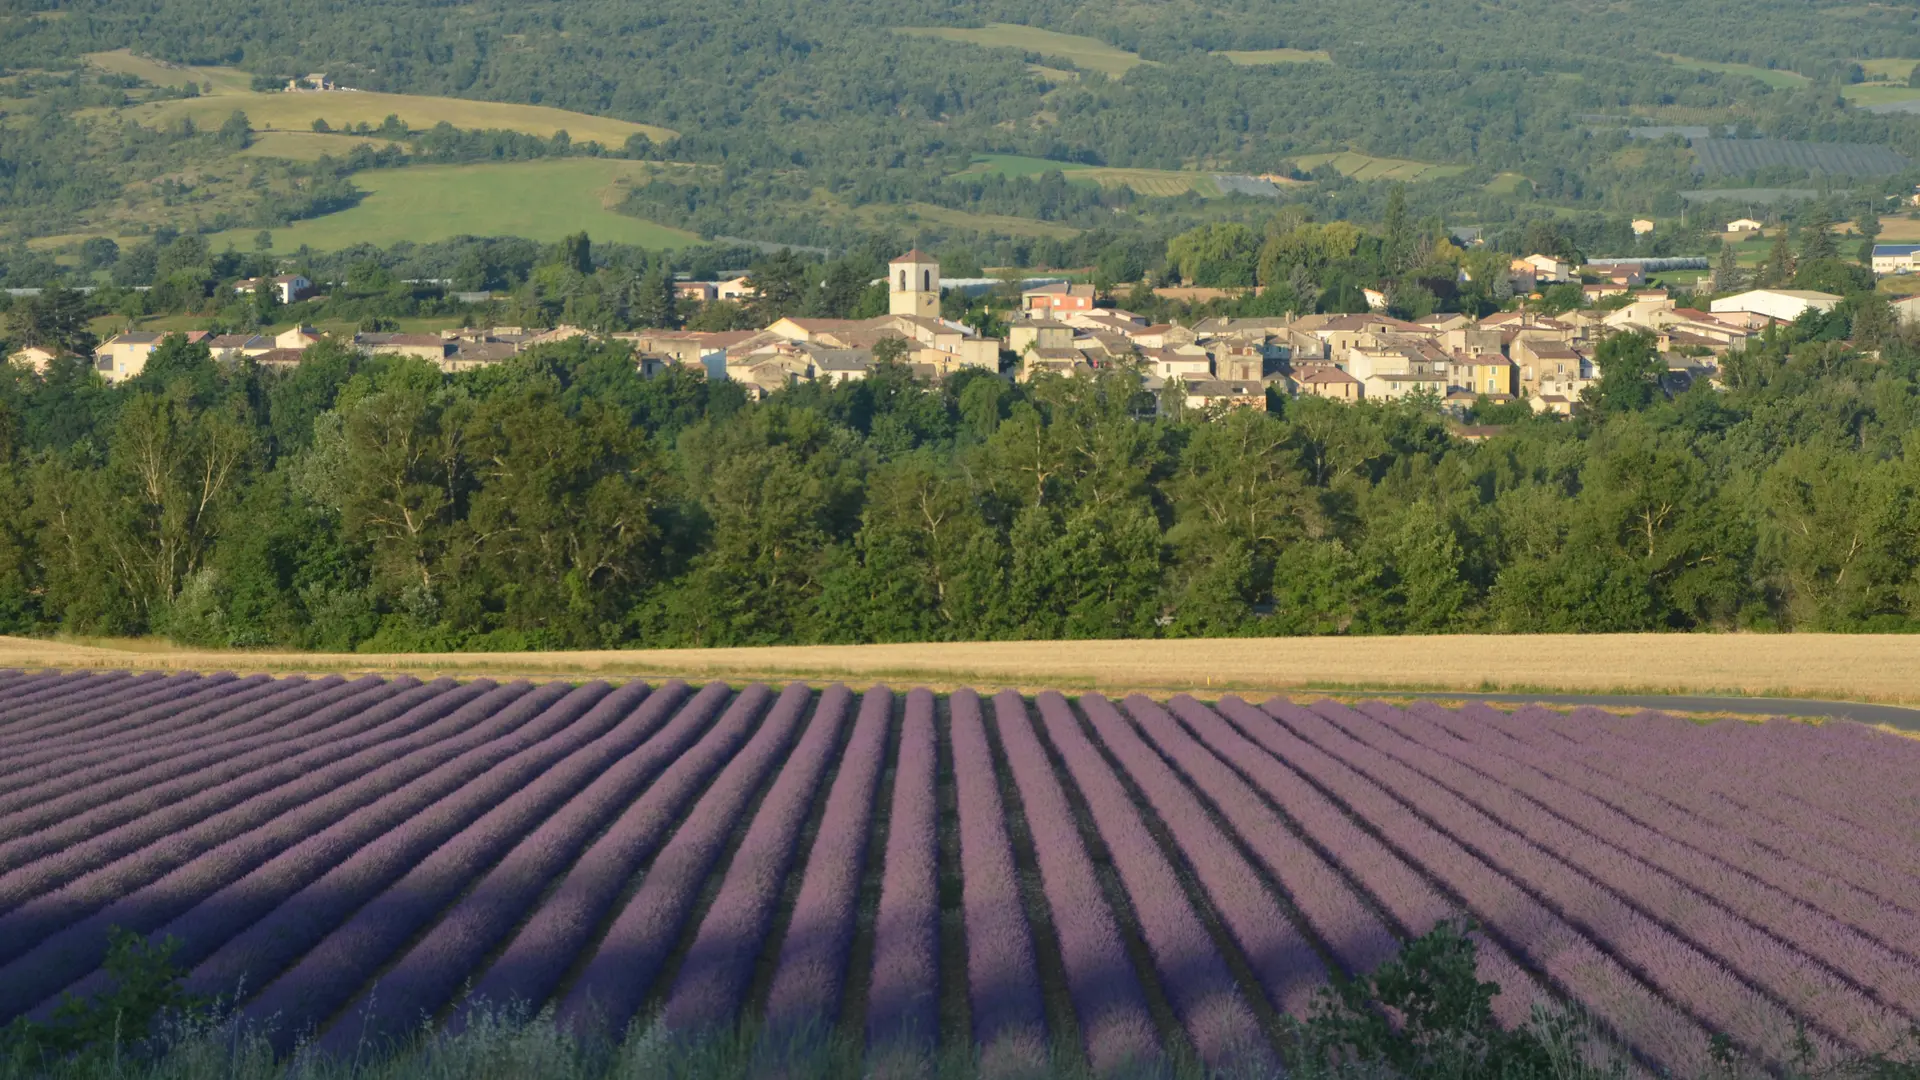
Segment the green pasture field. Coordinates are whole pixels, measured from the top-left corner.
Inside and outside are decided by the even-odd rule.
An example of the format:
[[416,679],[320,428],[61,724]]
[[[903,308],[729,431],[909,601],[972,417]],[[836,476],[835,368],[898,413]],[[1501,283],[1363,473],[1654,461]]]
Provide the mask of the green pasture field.
[[[383,247],[402,240],[426,244],[462,235],[522,237],[547,242],[584,229],[596,239],[660,249],[686,246],[699,240],[694,234],[616,213],[624,186],[647,173],[646,163],[594,158],[564,158],[515,163],[417,166],[357,173],[353,181],[368,193],[357,207],[272,230],[276,251],[292,251],[304,244],[316,250],[335,250],[366,241]],[[257,228],[214,235],[214,244],[250,245]]]
[[1226,58],[1236,65],[1247,66],[1259,66],[1296,63],[1332,63],[1331,55],[1325,50],[1306,50],[1291,48],[1278,48],[1261,50],[1228,50],[1215,53]]
[[1860,83],[1842,87],[1842,95],[1847,102],[1860,106],[1910,100],[1920,97],[1920,88],[1909,88],[1903,81],[1895,84]]
[[1484,186],[1487,191],[1499,194],[1513,195],[1524,188],[1529,182],[1523,174],[1515,172],[1500,172]]
[[975,155],[969,166],[959,175],[972,174],[1000,175],[1013,178],[1038,176],[1048,171],[1058,170],[1064,173],[1089,169],[1086,165],[1018,155],[996,154]]
[[1330,164],[1343,175],[1360,181],[1389,180],[1415,182],[1459,175],[1467,171],[1467,166],[1430,163],[1403,159],[1376,157],[1349,150],[1336,153],[1307,155],[1294,158],[1294,164],[1303,171],[1310,171],[1322,164]]
[[901,33],[967,43],[990,48],[1011,48],[1068,62],[1081,69],[1100,72],[1116,79],[1146,61],[1137,55],[1093,38],[1056,32],[1017,24],[991,23],[982,28],[901,28]]

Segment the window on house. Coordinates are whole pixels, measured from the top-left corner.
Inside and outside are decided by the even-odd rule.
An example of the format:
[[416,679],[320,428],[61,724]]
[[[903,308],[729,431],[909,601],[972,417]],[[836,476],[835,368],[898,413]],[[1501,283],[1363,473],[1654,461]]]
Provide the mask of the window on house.
[[907,272],[903,269],[899,274],[899,279],[898,290],[903,292],[907,290]]
[[923,280],[922,291],[932,291],[931,270],[923,270]]

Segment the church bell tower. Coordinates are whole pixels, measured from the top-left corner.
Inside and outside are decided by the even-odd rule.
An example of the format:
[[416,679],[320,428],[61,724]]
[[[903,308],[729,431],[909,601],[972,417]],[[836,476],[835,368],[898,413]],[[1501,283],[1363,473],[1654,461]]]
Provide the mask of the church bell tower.
[[940,311],[940,268],[935,258],[915,249],[891,261],[889,271],[889,314],[938,318]]

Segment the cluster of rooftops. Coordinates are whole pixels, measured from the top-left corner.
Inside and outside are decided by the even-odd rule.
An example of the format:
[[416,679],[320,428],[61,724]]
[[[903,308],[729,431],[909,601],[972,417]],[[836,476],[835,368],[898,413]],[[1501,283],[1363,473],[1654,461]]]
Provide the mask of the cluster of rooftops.
[[[1576,310],[1552,317],[1526,311],[1504,312],[1478,320],[1454,313],[1403,321],[1382,313],[1306,315],[1294,318],[1206,318],[1189,325],[1156,322],[1102,303],[1092,285],[1056,280],[1031,281],[1004,336],[992,338],[940,313],[943,289],[968,286],[941,277],[937,260],[915,249],[893,261],[888,272],[889,313],[866,319],[780,317],[758,330],[715,332],[663,329],[604,334],[633,348],[638,369],[648,377],[678,366],[737,383],[757,397],[805,381],[845,382],[865,378],[878,362],[892,361],[931,381],[965,370],[987,371],[1022,381],[1051,376],[1076,378],[1125,369],[1163,399],[1195,407],[1265,407],[1269,394],[1317,396],[1347,401],[1393,399],[1425,393],[1458,408],[1479,400],[1524,400],[1540,411],[1572,412],[1586,386],[1599,377],[1594,348],[1608,334],[1634,329],[1652,334],[1676,383],[1718,376],[1716,359],[1771,324],[1834,306],[1836,295],[1792,290],[1757,290],[1713,302],[1711,312],[1681,306],[1662,290],[1633,289],[1639,270],[1622,267],[1615,276],[1627,301],[1609,310]],[[529,347],[597,333],[563,325],[546,331],[512,326],[424,333],[359,333],[350,344],[371,355],[412,355],[452,373],[502,361]],[[277,334],[191,334],[219,360],[292,367],[324,334],[298,325]],[[101,343],[93,365],[110,382],[137,376],[164,334],[132,330]],[[297,293],[311,284],[292,275],[240,284]],[[42,367],[52,354],[28,349],[15,358]]]

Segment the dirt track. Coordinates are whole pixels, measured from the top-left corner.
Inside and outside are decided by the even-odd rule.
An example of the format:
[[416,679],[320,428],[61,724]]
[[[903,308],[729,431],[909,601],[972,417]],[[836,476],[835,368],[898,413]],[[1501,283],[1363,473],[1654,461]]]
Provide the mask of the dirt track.
[[367,672],[462,676],[780,678],[1031,688],[1227,692],[1326,690],[1489,691],[1685,694],[1828,699],[1920,704],[1920,635],[1751,635],[1463,636],[1422,637],[981,643],[531,653],[374,655],[190,650],[146,642],[87,644],[0,637],[0,667],[114,668],[254,672]]

